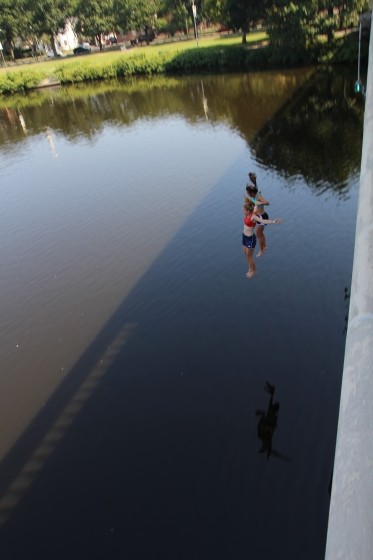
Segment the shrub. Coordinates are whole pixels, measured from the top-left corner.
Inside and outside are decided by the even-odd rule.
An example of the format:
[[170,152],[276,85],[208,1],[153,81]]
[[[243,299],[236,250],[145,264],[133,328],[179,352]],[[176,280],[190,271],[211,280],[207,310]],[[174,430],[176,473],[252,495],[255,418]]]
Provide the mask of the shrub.
[[37,87],[37,85],[48,75],[44,72],[40,72],[29,70],[24,71],[14,72],[7,72],[4,74],[0,74],[0,93],[5,94],[14,93],[23,91]]
[[267,66],[268,52],[266,48],[255,50],[249,50],[242,46],[234,46],[227,49],[216,48],[185,51],[181,52],[169,61],[165,66],[166,71],[170,73],[178,73],[213,72],[225,71],[230,72],[248,70],[259,67],[263,68]]

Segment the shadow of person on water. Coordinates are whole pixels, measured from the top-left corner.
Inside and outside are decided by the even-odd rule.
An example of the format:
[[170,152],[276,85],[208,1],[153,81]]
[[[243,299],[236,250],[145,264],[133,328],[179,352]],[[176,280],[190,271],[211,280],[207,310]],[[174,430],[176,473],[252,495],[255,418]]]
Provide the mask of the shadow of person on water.
[[257,433],[259,438],[262,442],[262,446],[258,453],[266,453],[268,460],[271,455],[289,462],[291,459],[272,448],[272,441],[274,433],[277,427],[279,407],[280,408],[279,402],[273,402],[274,399],[275,387],[267,381],[264,389],[270,396],[268,406],[266,411],[257,409],[255,414],[260,417],[257,427]]
[[350,289],[346,286],[344,289],[344,299],[346,308],[345,323],[345,324],[342,335],[346,335],[347,333],[348,325],[349,311],[350,299],[351,293]]

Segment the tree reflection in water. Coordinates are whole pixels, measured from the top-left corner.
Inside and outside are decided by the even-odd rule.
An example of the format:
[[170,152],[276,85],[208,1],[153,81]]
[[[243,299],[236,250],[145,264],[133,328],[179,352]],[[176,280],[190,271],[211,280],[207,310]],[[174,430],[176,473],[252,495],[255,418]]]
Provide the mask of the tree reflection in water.
[[[348,177],[359,172],[361,156],[364,109],[364,98],[355,94],[351,68],[335,68],[286,70],[275,72],[258,72],[227,75],[196,77],[157,77],[76,85],[51,91],[39,91],[0,100],[0,150],[11,143],[25,142],[25,128],[30,137],[48,129],[74,143],[81,137],[92,140],[101,135],[107,126],[119,128],[130,127],[143,119],[155,121],[166,116],[179,116],[192,125],[208,121],[212,125],[224,123],[237,130],[254,152],[257,160],[267,169],[275,169],[287,178],[303,176],[310,188],[318,193],[332,189],[342,198],[348,195]],[[16,117],[22,110],[22,120]]]
[[355,95],[351,70],[347,68],[324,68],[317,71],[310,79],[305,87],[299,89],[268,122],[255,138],[253,145],[257,158],[266,166],[276,170],[286,177],[303,176],[311,189],[320,194],[332,188],[342,199],[348,195],[349,176],[359,172],[362,146],[362,125],[364,117],[364,98]]

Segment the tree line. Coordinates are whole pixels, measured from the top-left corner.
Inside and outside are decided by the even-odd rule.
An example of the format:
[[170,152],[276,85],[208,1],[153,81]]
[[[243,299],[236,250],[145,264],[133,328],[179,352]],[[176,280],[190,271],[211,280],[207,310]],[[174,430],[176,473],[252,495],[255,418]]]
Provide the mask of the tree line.
[[177,30],[184,30],[186,34],[193,21],[193,4],[195,4],[197,22],[218,22],[222,25],[242,33],[242,42],[246,43],[246,35],[260,21],[266,27],[272,47],[285,62],[286,57],[300,60],[309,58],[310,53],[320,48],[320,37],[329,47],[333,42],[337,32],[357,24],[359,14],[367,8],[368,0],[265,0],[38,0],[0,0],[0,38],[13,59],[16,41],[32,44],[38,39],[47,36],[53,50],[56,55],[55,36],[64,29],[67,21],[73,21],[78,35],[89,38],[95,38],[102,49],[101,39],[103,35],[113,31],[124,34],[130,30],[144,30],[146,37],[150,30],[161,31],[172,34]]

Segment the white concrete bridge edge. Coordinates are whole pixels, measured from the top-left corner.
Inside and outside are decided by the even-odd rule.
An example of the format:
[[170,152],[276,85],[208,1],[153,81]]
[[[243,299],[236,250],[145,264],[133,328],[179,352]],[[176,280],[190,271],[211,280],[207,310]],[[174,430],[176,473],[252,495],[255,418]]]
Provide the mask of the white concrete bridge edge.
[[373,560],[373,554],[373,41],[371,32],[365,107],[362,157],[353,267],[348,327],[346,341],[333,478],[327,537],[325,560]]

